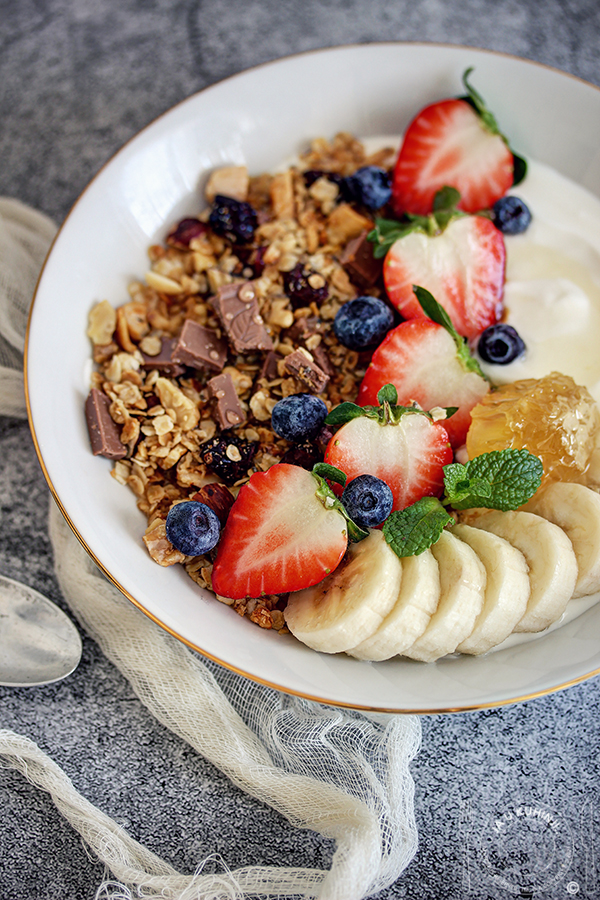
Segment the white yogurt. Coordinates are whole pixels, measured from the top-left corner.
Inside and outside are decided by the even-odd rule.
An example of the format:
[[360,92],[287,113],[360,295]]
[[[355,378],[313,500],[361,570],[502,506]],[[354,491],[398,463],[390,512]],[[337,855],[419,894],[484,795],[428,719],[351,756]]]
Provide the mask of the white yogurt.
[[507,312],[506,321],[515,327],[524,341],[527,349],[523,358],[504,366],[481,364],[493,382],[500,383],[531,377],[541,377],[554,370],[570,375],[576,383],[586,385],[596,400],[600,402],[600,199],[540,162],[529,161],[527,178],[510,192],[525,201],[532,214],[532,222],[524,235],[506,236],[507,264],[504,301]]

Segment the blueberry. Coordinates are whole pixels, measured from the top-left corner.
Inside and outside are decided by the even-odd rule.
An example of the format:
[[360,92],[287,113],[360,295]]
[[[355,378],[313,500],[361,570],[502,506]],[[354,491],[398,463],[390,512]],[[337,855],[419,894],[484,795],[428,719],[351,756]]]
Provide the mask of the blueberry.
[[214,232],[229,239],[235,243],[248,243],[252,241],[258,221],[254,208],[248,203],[240,201],[221,195],[216,195],[209,218],[209,223]]
[[334,331],[340,343],[352,350],[360,350],[379,345],[393,325],[394,319],[393,313],[389,306],[380,299],[369,296],[362,296],[346,302],[337,313],[334,322]]
[[389,175],[383,168],[375,166],[365,166],[343,179],[340,188],[345,199],[363,205],[369,209],[376,210],[384,206],[389,200],[391,196],[391,181]]
[[197,556],[205,554],[216,546],[220,536],[220,523],[218,518],[211,508],[200,502],[191,500],[179,503],[172,507],[168,514],[166,522],[166,536],[176,549],[188,556]]
[[316,396],[308,393],[298,393],[284,398],[276,403],[272,411],[271,423],[273,429],[280,437],[293,442],[301,442],[313,440],[321,430],[328,412],[328,408],[323,400]]
[[367,474],[363,474],[352,480],[344,489],[341,500],[348,514],[355,523],[364,528],[375,527],[383,522],[391,513],[393,504],[393,494],[387,483],[377,477]]
[[481,358],[489,363],[504,365],[513,361],[525,352],[526,346],[518,333],[512,326],[503,324],[496,324],[485,329],[480,336],[477,349]]
[[493,206],[493,220],[495,225],[502,233],[512,235],[523,233],[527,228],[531,221],[531,212],[523,201],[515,196],[507,196],[499,199]]

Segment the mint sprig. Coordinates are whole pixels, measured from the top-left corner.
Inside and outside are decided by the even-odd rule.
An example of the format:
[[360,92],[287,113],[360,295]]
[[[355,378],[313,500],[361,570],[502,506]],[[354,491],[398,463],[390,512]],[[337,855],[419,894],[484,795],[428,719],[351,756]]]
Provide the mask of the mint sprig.
[[383,532],[385,539],[397,556],[406,557],[420,554],[426,550],[439,539],[444,528],[454,521],[438,499],[433,497],[425,497],[403,510],[392,512],[383,525]]
[[501,451],[493,451],[474,458],[465,464],[453,463],[444,467],[445,504],[456,510],[461,510],[480,507],[501,510],[513,510],[527,502],[540,487],[543,471],[541,460],[526,450],[505,449]]
[[471,353],[466,339],[457,332],[445,308],[439,304],[428,290],[422,287],[413,285],[413,292],[425,314],[434,322],[444,327],[453,339],[457,349],[457,357],[465,370],[474,372],[489,382],[489,380],[480,367],[479,363]]
[[345,508],[328,483],[328,481],[333,481],[344,487],[347,479],[346,474],[336,467],[325,463],[316,463],[311,472],[317,483],[315,495],[326,509],[335,509],[342,514],[347,523],[348,539],[355,544],[368,537],[369,533],[354,522],[347,512]]
[[528,501],[540,487],[543,471],[541,460],[526,450],[505,449],[482,454],[465,464],[453,463],[444,467],[444,496],[442,500],[432,497],[423,498],[405,509],[393,512],[382,526],[385,538],[399,558],[422,553],[438,540],[444,528],[455,520],[445,507],[457,510],[480,508],[507,510],[517,509]]

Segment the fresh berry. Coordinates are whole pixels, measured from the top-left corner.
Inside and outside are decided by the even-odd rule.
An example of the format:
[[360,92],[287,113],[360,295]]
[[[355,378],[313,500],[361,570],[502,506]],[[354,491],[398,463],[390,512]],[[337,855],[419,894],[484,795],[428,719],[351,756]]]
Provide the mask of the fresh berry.
[[391,198],[391,180],[385,169],[377,166],[366,166],[359,169],[351,175],[345,177],[340,186],[343,198],[372,210],[377,210],[384,206]]
[[218,517],[212,509],[203,503],[189,500],[177,504],[170,509],[166,521],[166,537],[176,549],[188,556],[199,556],[207,553],[215,547],[219,540],[220,532],[220,522]]
[[477,349],[480,357],[486,362],[501,365],[509,364],[522,355],[526,349],[524,342],[514,327],[505,324],[499,323],[484,330],[479,339]]
[[334,320],[334,331],[338,341],[346,347],[353,350],[360,350],[376,346],[381,342],[394,323],[394,314],[388,305],[378,298],[367,296],[363,296],[348,301],[339,309]]
[[253,474],[249,482],[241,488],[222,533],[212,574],[212,585],[217,594],[231,599],[257,598],[263,594],[276,594],[303,589],[317,583],[338,566],[347,548],[347,523],[340,511],[323,503],[316,494],[318,482],[311,473],[300,467],[277,463],[266,471]]
[[463,99],[448,99],[428,106],[419,113],[407,129],[393,173],[392,204],[398,216],[406,212],[425,215],[431,211],[435,194],[446,185],[456,188],[461,194],[459,207],[466,212],[475,212],[489,208],[514,184],[513,153],[500,134],[488,129],[482,118],[469,102]]
[[424,496],[440,496],[443,486],[443,466],[452,462],[453,456],[445,427],[432,421],[428,415],[420,411],[412,410],[404,413],[396,424],[382,424],[374,419],[364,416],[353,418],[341,427],[330,441],[325,454],[324,461],[342,470],[350,481],[364,474],[370,474],[384,481],[390,488],[394,498],[393,509],[403,509]]
[[402,323],[390,332],[374,353],[359,390],[357,401],[361,406],[374,405],[377,401],[377,393],[386,383],[393,383],[398,393],[398,403],[406,405],[415,400],[423,409],[458,407],[458,412],[442,422],[453,447],[457,448],[464,443],[471,420],[470,411],[489,390],[489,383],[474,371],[467,371],[457,355],[457,347],[450,334],[440,325],[426,318],[415,318]]
[[252,241],[258,222],[256,212],[249,203],[241,201],[221,195],[216,195],[209,218],[209,223],[214,232],[229,239],[235,243],[248,243]]
[[191,240],[198,237],[207,231],[207,225],[196,218],[185,218],[178,223],[169,234],[166,239],[166,244],[182,249],[188,249],[190,245]]
[[292,270],[283,273],[284,291],[289,298],[294,309],[308,306],[313,302],[320,306],[328,297],[328,289],[325,280],[320,274],[305,269],[302,263],[298,263]]
[[528,227],[531,221],[531,213],[528,207],[520,198],[511,195],[499,199],[493,206],[493,221],[497,228],[504,234],[514,235],[523,233]]
[[315,439],[321,430],[328,412],[327,406],[323,400],[313,394],[305,393],[290,395],[277,402],[273,408],[271,418],[272,427],[276,434],[289,441],[300,442]]
[[496,323],[501,315],[504,286],[506,249],[503,236],[490,220],[481,216],[463,216],[452,219],[442,233],[431,237],[421,231],[413,231],[395,241],[389,249],[384,262],[384,281],[388,297],[405,319],[424,315],[413,291],[414,284],[426,288],[446,310],[459,334],[471,339],[477,336],[488,326]]
[[249,442],[233,434],[229,435],[222,433],[203,443],[200,447],[200,454],[205,465],[221,478],[228,485],[232,485],[241,478],[246,477],[258,447],[258,442]]
[[357,477],[347,484],[342,494],[341,500],[350,518],[358,525],[363,528],[374,528],[383,522],[391,513],[393,506],[393,495],[389,486],[383,480],[368,474],[364,474]]

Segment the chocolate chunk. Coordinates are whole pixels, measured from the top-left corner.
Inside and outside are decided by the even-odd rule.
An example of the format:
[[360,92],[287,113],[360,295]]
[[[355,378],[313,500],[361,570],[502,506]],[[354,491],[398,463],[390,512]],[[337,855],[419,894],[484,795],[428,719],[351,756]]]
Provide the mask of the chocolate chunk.
[[240,284],[230,284],[221,287],[212,302],[229,340],[235,352],[242,353],[252,350],[261,350],[268,351],[273,349],[273,343],[265,327],[264,322],[260,314],[255,289],[251,281]]
[[335,369],[329,358],[328,354],[322,344],[319,345],[310,350],[310,352],[317,366],[330,378],[335,374]]
[[221,429],[227,429],[240,425],[246,421],[247,416],[239,400],[231,374],[227,372],[216,376],[209,380],[207,384],[209,396],[217,400],[216,413]]
[[273,351],[269,351],[265,356],[258,378],[267,381],[272,381],[278,377],[278,363],[283,357],[279,354]]
[[93,455],[100,455],[110,459],[121,459],[126,456],[127,450],[120,440],[120,429],[110,416],[109,409],[111,400],[97,388],[92,388],[86,400],[85,412]]
[[317,394],[322,392],[329,381],[329,377],[315,362],[310,353],[302,348],[300,348],[284,358],[284,366],[286,371],[304,384],[310,392]]
[[174,362],[197,368],[207,368],[218,371],[222,370],[227,358],[227,347],[224,341],[220,340],[215,333],[192,320],[188,319],[184,323],[182,330],[173,349],[171,358]]
[[154,357],[142,352],[143,360],[143,368],[149,370],[156,369],[164,375],[168,377],[176,377],[182,374],[185,370],[183,366],[173,361],[171,357],[174,346],[177,340],[173,338],[161,338],[161,348],[158,354]]
[[376,259],[373,255],[373,244],[367,240],[368,231],[363,231],[359,236],[351,240],[346,246],[340,258],[340,263],[347,273],[351,281],[361,289],[365,289],[374,286],[382,275],[383,259]]
[[288,329],[286,329],[285,334],[292,342],[302,341],[314,334],[321,333],[323,324],[321,320],[316,316],[302,316],[294,322],[294,324]]

